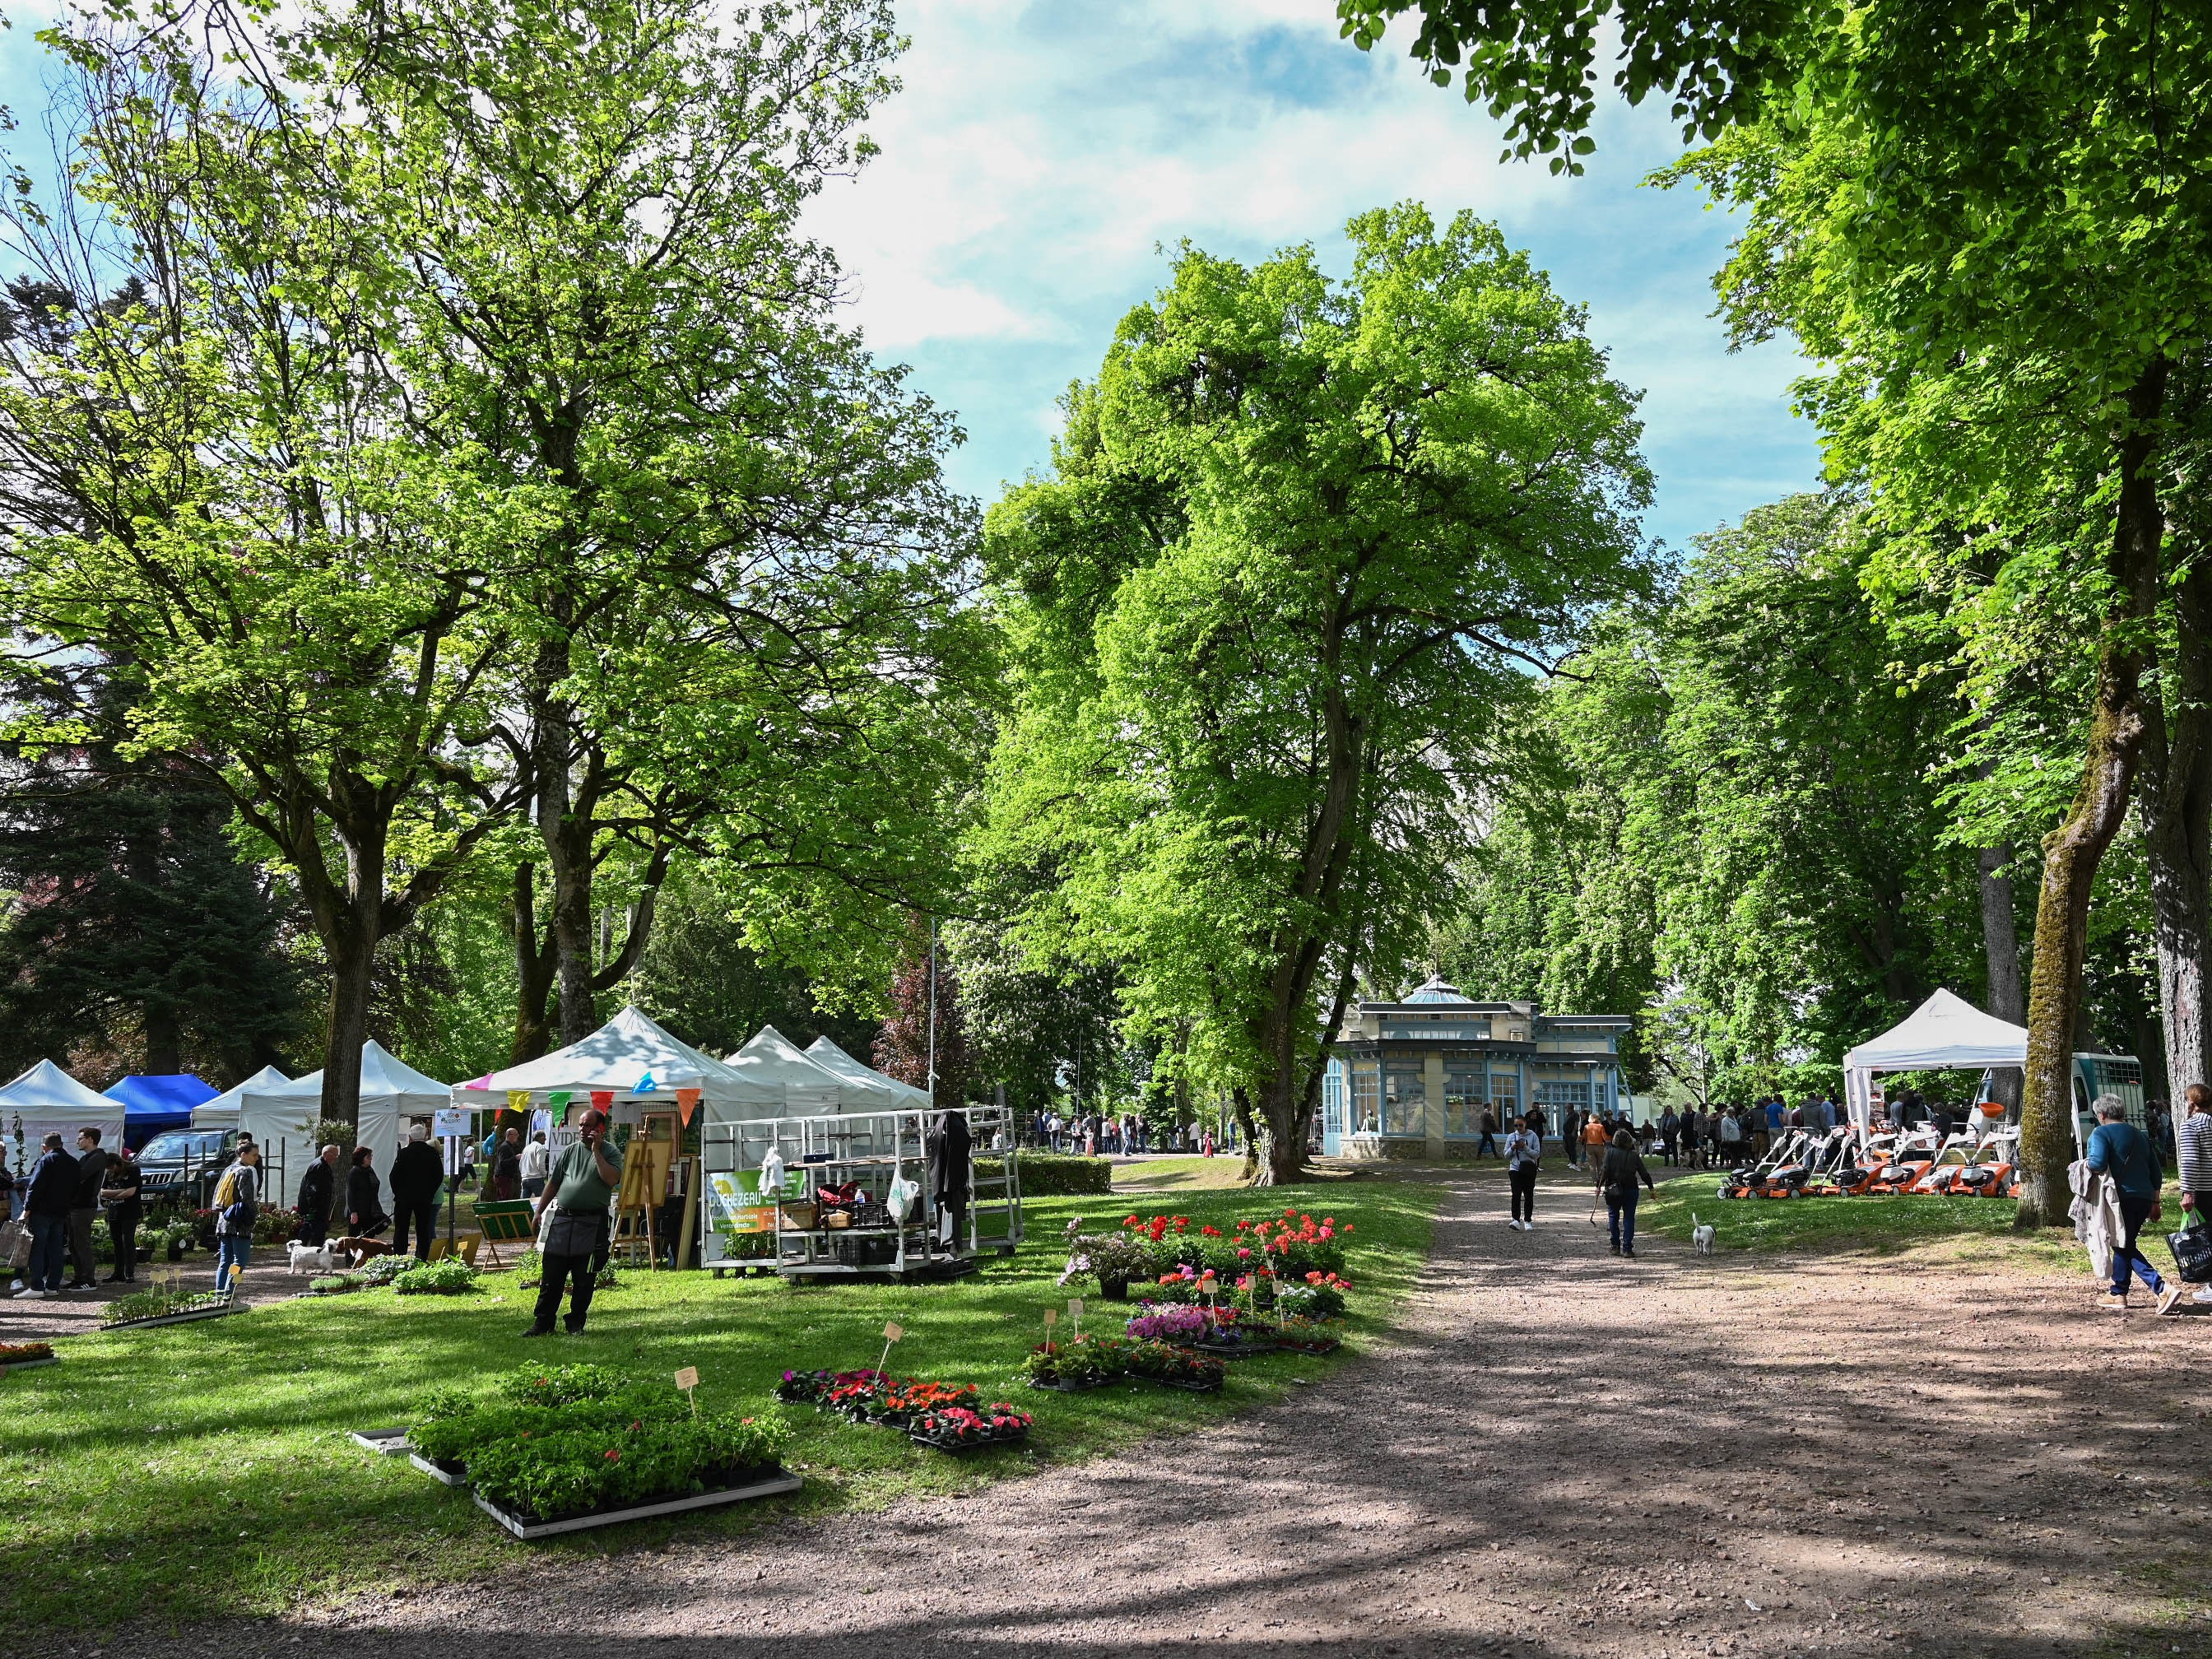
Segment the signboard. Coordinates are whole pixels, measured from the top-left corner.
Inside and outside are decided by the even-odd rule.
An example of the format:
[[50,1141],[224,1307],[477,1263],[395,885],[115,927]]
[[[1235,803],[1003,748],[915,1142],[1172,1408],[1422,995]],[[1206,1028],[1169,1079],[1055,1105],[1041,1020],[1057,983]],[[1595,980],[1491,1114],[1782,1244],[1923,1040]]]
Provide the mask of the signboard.
[[466,1139],[471,1135],[473,1126],[473,1115],[466,1109],[439,1109],[434,1115],[433,1134],[441,1139]]

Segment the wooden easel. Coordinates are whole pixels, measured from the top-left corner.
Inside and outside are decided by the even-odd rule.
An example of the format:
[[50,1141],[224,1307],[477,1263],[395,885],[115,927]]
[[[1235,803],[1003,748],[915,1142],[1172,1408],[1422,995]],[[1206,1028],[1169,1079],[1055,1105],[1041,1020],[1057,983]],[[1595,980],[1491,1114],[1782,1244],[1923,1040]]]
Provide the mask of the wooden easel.
[[678,1144],[679,1121],[675,1109],[645,1109],[637,1127],[626,1146],[609,1255],[635,1262],[641,1254],[648,1265],[658,1267],[657,1213],[666,1194]]

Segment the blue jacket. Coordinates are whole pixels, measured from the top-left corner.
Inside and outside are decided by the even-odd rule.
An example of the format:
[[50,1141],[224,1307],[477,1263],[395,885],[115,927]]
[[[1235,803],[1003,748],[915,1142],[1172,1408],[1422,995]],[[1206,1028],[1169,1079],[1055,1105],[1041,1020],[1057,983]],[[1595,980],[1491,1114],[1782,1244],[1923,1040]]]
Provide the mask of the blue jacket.
[[2109,1176],[2123,1194],[2139,1199],[2156,1198],[2161,1188],[2163,1171],[2150,1139],[2142,1131],[2124,1121],[2100,1123],[2091,1134],[2087,1145],[2087,1163],[2092,1170]]
[[44,1152],[33,1164],[28,1178],[26,1212],[30,1214],[67,1216],[75,1206],[78,1180],[78,1161],[62,1150]]

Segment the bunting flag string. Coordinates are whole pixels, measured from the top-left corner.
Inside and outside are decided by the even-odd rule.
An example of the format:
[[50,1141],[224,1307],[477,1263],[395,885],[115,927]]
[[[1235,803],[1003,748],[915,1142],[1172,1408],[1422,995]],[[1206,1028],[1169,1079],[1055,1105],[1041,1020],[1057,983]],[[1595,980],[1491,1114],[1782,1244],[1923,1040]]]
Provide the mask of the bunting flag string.
[[526,1113],[530,1109],[532,1100],[532,1091],[526,1089],[510,1089],[506,1092],[509,1109],[520,1113]]
[[702,1091],[698,1087],[677,1089],[676,1096],[680,1123],[687,1128],[698,1104]]
[[568,1104],[573,1097],[573,1091],[562,1090],[549,1092],[548,1098],[548,1106],[554,1110],[558,1111]]
[[591,1091],[591,1101],[592,1107],[604,1112],[611,1109],[613,1103],[613,1091]]

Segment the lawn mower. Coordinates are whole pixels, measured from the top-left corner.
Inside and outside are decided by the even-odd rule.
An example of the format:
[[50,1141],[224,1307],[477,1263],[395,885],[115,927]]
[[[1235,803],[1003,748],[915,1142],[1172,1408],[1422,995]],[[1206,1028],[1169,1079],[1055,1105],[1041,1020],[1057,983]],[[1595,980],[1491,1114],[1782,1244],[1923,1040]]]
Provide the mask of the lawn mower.
[[1907,1191],[1932,1168],[1938,1150],[1932,1130],[1912,1130],[1896,1134],[1885,1158],[1875,1170],[1872,1178],[1865,1184],[1864,1192],[1870,1195],[1892,1194]]

